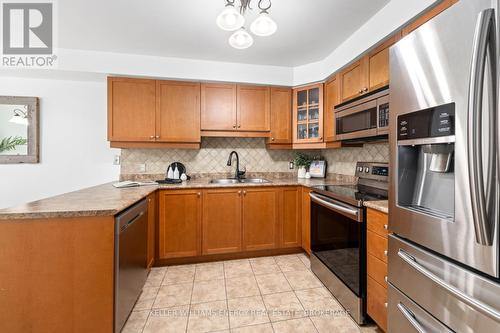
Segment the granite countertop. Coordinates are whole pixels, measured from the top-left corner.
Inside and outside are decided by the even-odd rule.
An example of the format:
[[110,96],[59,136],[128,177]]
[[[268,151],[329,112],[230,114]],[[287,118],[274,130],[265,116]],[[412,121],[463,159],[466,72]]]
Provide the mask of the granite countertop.
[[381,200],[379,201],[368,201],[364,202],[364,206],[377,210],[384,213],[388,214],[388,201],[386,200]]
[[328,184],[332,185],[351,184],[355,183],[355,178],[347,176],[338,176],[321,179],[300,179],[288,177],[271,177],[261,177],[271,181],[271,183],[209,184],[210,179],[217,178],[213,176],[196,177],[189,181],[181,184],[167,185],[168,184],[146,186],[118,189],[112,186],[112,183],[108,183],[28,203],[10,208],[0,209],[0,220],[52,218],[102,216],[112,216],[117,214],[158,189],[179,189],[245,187],[274,186],[302,186],[309,187]]

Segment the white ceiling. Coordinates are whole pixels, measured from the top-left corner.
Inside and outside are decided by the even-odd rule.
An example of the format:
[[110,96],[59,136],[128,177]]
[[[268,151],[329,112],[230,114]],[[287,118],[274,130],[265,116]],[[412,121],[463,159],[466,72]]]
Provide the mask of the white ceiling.
[[[59,47],[63,48],[170,57],[175,57],[255,64],[286,66],[297,66],[321,60],[329,54],[379,10],[390,0],[272,0],[271,15],[278,24],[278,30],[272,37],[255,37],[255,44],[247,50],[236,50],[228,45],[227,40],[231,33],[223,31],[216,26],[215,19],[224,6],[225,0],[73,0],[57,2],[58,7]],[[258,15],[258,9],[246,14],[248,29],[249,23]],[[252,0],[256,5],[258,0]]]

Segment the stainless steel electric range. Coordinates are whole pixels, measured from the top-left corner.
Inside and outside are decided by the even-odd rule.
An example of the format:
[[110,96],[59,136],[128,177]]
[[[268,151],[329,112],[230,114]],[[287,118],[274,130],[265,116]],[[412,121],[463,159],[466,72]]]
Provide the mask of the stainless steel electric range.
[[310,194],[311,202],[311,264],[312,270],[355,320],[359,324],[365,323],[366,317],[366,213],[364,201],[387,200],[388,188],[388,165],[384,163],[358,162],[356,168],[356,175],[359,179],[357,185],[330,185],[314,187]]

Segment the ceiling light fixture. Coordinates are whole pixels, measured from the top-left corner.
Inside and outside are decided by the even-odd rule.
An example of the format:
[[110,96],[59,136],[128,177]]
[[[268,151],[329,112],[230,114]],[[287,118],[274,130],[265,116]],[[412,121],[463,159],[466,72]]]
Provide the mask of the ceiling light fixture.
[[234,6],[234,1],[227,0],[227,3],[224,9],[218,16],[216,22],[219,27],[224,30],[229,31],[233,31],[238,29],[244,25],[245,21],[244,16],[239,12],[238,12]]
[[240,29],[232,34],[229,39],[229,44],[233,47],[237,49],[245,49],[249,47],[253,44],[253,37],[246,31],[244,27],[241,27]]
[[[253,37],[244,29],[245,20],[244,16],[247,10],[252,9],[250,5],[252,0],[240,0],[240,8],[239,13],[236,9],[234,4],[235,0],[226,0],[226,6],[217,18],[216,23],[222,29],[228,31],[236,31],[229,37],[229,44],[233,47],[239,49],[245,49],[249,47],[253,44]],[[258,5],[260,11],[259,15],[250,26],[250,29],[253,34],[263,37],[269,36],[275,33],[277,29],[277,24],[270,16],[268,11],[271,7],[271,0],[259,0]],[[267,7],[262,5],[267,3]]]
[[[277,29],[277,24],[272,19],[267,11],[271,7],[271,3],[269,3],[269,7],[265,9],[261,8],[261,12],[256,20],[253,21],[250,27],[252,33],[258,36],[266,37],[271,35],[275,33]],[[260,9],[260,2],[259,7]]]

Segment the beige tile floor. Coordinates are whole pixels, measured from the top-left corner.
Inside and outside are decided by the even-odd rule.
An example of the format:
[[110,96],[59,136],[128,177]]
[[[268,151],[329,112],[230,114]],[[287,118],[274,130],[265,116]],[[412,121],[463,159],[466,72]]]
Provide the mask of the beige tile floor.
[[226,261],[211,263],[153,268],[150,273],[142,294],[124,328],[123,333],[191,332],[274,333],[312,332],[317,333],[345,333],[378,332],[375,326],[358,327],[335,299],[310,270],[310,262],[305,254],[289,255]]

